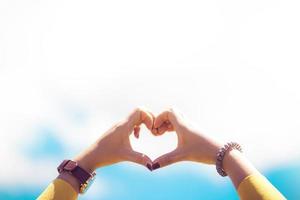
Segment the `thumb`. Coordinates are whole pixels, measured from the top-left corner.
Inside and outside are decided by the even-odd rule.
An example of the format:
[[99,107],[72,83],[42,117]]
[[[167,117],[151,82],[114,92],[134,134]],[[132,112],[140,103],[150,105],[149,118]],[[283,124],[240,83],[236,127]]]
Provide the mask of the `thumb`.
[[152,169],[155,170],[159,168],[161,168],[172,164],[184,160],[183,155],[179,149],[176,149],[172,151],[161,156],[153,161]]
[[126,153],[126,157],[127,161],[130,161],[141,165],[147,167],[151,172],[152,170],[152,160],[146,155],[142,153],[131,150],[130,151]]

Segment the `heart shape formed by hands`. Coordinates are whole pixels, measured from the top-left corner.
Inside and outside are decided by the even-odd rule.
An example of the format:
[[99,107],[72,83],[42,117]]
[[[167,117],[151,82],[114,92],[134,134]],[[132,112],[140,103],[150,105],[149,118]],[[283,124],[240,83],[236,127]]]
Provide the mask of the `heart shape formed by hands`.
[[[145,159],[141,160],[148,160],[146,165],[149,170],[153,170],[161,167],[160,162],[162,162],[163,166],[167,165],[174,155],[176,160],[173,161],[179,161],[180,155],[182,155],[178,150],[180,139],[178,132],[163,134],[166,132],[170,132],[175,131],[176,121],[171,122],[169,119],[169,110],[162,113],[155,117],[151,112],[140,109],[140,114],[141,113],[139,121],[133,129],[134,136],[138,139],[140,138],[140,127],[143,123],[145,126],[152,134],[142,134],[142,141],[138,141],[131,135],[130,142],[132,151],[137,152],[137,155],[142,155]],[[154,136],[160,136],[159,138],[155,138]],[[173,156],[170,159],[169,156]]]
[[[164,137],[165,141],[161,142],[154,142],[155,138],[151,141],[151,137],[144,134],[148,141],[139,145],[132,140],[131,139],[132,147],[139,152],[144,152],[146,155],[151,157],[152,161],[150,170],[154,170],[158,168],[166,166],[179,161],[194,161],[209,164],[213,164],[215,161],[215,157],[216,153],[220,147],[219,143],[211,138],[196,131],[188,124],[179,112],[175,111],[172,109],[168,109],[156,116],[149,112],[145,115],[149,116],[144,118],[147,122],[142,119],[140,124],[139,124],[133,129],[135,137],[139,139],[140,126],[143,122],[153,135],[157,136]],[[174,134],[165,134],[165,132],[171,132],[175,130]],[[146,165],[149,169],[149,164]],[[150,121],[152,121],[152,126],[151,125]],[[157,158],[154,161],[153,158]]]
[[130,137],[130,142],[132,147],[134,151],[140,152],[146,155],[152,160],[154,160],[160,156],[170,152],[177,148],[178,141],[177,136],[175,132],[170,132],[166,134],[161,135],[158,137],[154,136],[151,132],[151,130],[148,130],[145,126],[145,130],[143,127],[140,131],[139,137],[137,138],[132,134]]

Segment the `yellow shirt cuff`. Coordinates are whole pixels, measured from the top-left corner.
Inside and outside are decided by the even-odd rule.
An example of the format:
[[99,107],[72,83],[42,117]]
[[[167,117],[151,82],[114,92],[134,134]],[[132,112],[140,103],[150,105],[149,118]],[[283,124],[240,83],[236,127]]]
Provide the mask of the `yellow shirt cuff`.
[[238,188],[238,193],[241,199],[242,200],[284,200],[286,199],[269,181],[263,176],[259,174],[254,174],[247,176],[240,184]]
[[65,181],[61,179],[55,179],[43,192],[37,199],[40,200],[76,200],[78,196],[77,192],[76,192],[70,184]]

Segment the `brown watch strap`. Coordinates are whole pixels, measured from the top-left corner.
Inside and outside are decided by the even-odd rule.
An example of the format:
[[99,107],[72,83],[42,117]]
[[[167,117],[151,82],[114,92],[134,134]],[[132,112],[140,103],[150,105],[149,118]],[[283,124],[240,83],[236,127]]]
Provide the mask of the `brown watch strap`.
[[80,185],[85,184],[93,175],[86,171],[77,164],[78,163],[71,160],[64,160],[58,167],[57,169],[60,174],[61,172],[65,171],[70,173],[79,181]]

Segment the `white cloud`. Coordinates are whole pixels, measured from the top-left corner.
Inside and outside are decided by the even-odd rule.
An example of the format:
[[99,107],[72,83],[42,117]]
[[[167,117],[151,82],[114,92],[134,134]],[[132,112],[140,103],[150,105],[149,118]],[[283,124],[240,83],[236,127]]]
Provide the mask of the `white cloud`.
[[[259,166],[265,167],[297,157],[300,153],[296,148],[299,144],[300,97],[299,60],[299,13],[296,8],[300,6],[297,1],[280,1],[244,1],[226,3],[210,1],[206,2],[154,1],[150,3],[137,1],[83,2],[76,1],[26,2],[0,1],[0,122],[1,148],[0,156],[9,164],[0,167],[0,181],[20,182],[33,169],[41,174],[35,179],[26,180],[33,183],[39,183],[49,179],[49,173],[54,164],[49,164],[44,174],[42,170],[43,166],[29,160],[20,153],[18,146],[24,144],[34,136],[31,130],[40,123],[47,123],[59,129],[60,137],[71,151],[77,151],[90,143],[115,122],[123,118],[133,108],[139,105],[145,105],[156,113],[168,106],[176,106],[209,134],[225,140],[234,139],[242,142],[250,158]],[[87,113],[87,121],[82,124],[75,124],[70,118],[67,111],[68,107],[80,109]],[[12,173],[7,173],[19,160],[23,162],[25,167],[12,177]],[[146,142],[145,147],[153,157],[159,153],[155,149],[151,153],[152,143]],[[169,145],[173,146],[175,141],[171,140]]]

